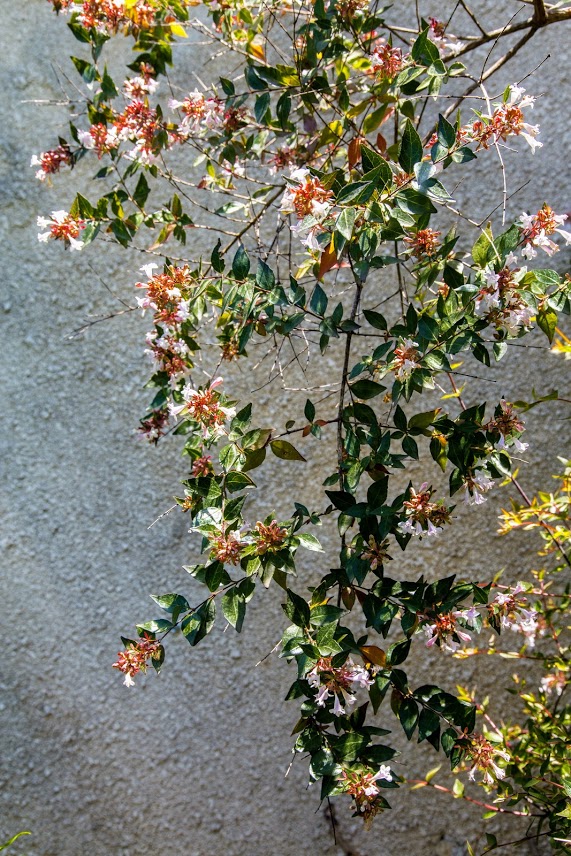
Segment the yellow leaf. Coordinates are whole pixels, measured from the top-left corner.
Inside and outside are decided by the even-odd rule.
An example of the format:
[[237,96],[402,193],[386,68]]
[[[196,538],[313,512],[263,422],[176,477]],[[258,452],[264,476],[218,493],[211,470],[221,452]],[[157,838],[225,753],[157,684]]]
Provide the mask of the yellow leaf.
[[364,661],[382,667],[386,666],[386,655],[384,651],[377,646],[361,646],[360,648]]
[[248,53],[249,53],[256,58],[263,61],[265,58],[265,53],[263,45],[258,44],[252,41],[248,47]]
[[188,38],[187,33],[181,25],[177,23],[170,24],[171,33],[182,38]]

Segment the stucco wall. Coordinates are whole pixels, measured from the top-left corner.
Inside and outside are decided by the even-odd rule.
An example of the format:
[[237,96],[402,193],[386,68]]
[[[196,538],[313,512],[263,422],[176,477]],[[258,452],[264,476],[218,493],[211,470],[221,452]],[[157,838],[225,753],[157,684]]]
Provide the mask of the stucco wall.
[[[191,582],[180,566],[194,558],[185,518],[176,513],[147,528],[169,505],[182,471],[176,440],[154,449],[134,440],[133,430],[148,398],[142,386],[148,368],[141,355],[145,321],[133,314],[91,327],[84,336],[68,338],[85,319],[117,307],[105,286],[129,299],[139,260],[110,249],[104,256],[97,248],[75,255],[36,242],[35,218],[69,202],[62,181],[51,190],[34,181],[29,155],[48,147],[66,109],[40,108],[32,99],[59,99],[55,67],[78,45],[42,0],[4,3],[0,73],[0,224],[3,261],[0,306],[2,326],[2,572],[0,580],[3,653],[0,662],[0,841],[23,827],[34,832],[16,851],[36,856],[138,856],[158,852],[196,856],[331,856],[349,851],[358,856],[396,856],[407,849],[419,856],[461,856],[467,836],[475,840],[480,811],[421,791],[392,797],[393,807],[366,834],[339,806],[340,838],[348,847],[335,847],[316,792],[305,790],[306,766],[300,758],[284,779],[290,759],[290,726],[297,720],[294,703],[284,718],[283,695],[293,676],[285,664],[271,657],[255,669],[254,664],[276,644],[282,622],[278,596],[271,592],[254,599],[243,635],[216,630],[210,641],[191,651],[182,639],[169,646],[164,674],[141,679],[128,691],[109,667],[118,649],[118,635],[153,614],[148,592],[191,590]],[[565,25],[540,33],[520,55],[502,82],[520,78],[548,54],[552,55],[528,89],[545,93],[534,110],[546,143],[540,154],[511,161],[512,186],[531,181],[509,207],[514,214],[547,198],[556,210],[569,211],[569,91],[564,46],[571,29]],[[504,566],[513,579],[531,563],[530,541],[500,541],[492,534],[500,499],[495,497],[440,544],[407,552],[403,574],[467,573],[484,578]],[[569,392],[569,363],[539,351],[523,349],[495,371],[496,391],[522,396],[531,384],[543,389],[547,362],[550,386]],[[529,417],[530,460],[539,469],[524,476],[529,490],[546,483],[570,429],[563,410],[549,406]],[[318,502],[319,446],[305,469],[272,462],[258,476],[266,505],[288,510],[292,496]],[[468,685],[491,686],[503,677],[489,662],[465,666],[427,651],[422,670],[454,687],[461,674]],[[482,212],[492,208],[501,177],[487,178],[478,165],[456,196]],[[402,771],[420,775],[436,763],[434,754],[405,748]],[[249,373],[237,374],[237,385],[245,399],[252,383]],[[493,20],[495,3],[473,2]],[[475,401],[489,389],[475,382],[470,389]],[[264,390],[261,403],[271,415],[270,391]],[[424,12],[444,17],[442,9],[423,5]],[[531,845],[513,850],[524,855],[536,852]],[[561,268],[570,260],[563,251],[556,261]],[[317,368],[323,376],[332,366],[323,362]]]

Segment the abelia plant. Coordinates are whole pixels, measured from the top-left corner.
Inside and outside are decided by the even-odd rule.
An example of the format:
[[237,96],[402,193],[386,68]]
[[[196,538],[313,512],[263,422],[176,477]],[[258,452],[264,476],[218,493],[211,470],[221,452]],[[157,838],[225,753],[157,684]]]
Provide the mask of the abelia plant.
[[[550,258],[571,240],[563,215],[539,198],[536,208],[507,223],[507,188],[498,187],[499,206],[482,221],[456,208],[452,193],[477,159],[510,163],[514,143],[525,141],[520,157],[540,157],[539,127],[532,120],[535,99],[518,82],[488,94],[494,75],[538,29],[571,17],[569,6],[535,2],[531,19],[488,31],[462,2],[449,19],[392,23],[393,10],[357,0],[286,3],[205,0],[198,17],[187,0],[49,0],[83,48],[84,56],[71,58],[83,82],[68,136],[32,159],[39,181],[68,180],[77,162],[93,163],[97,188],[92,201],[77,193],[67,210],[39,218],[40,239],[81,251],[94,241],[111,241],[150,259],[133,288],[133,302],[147,319],[152,398],[138,430],[154,445],[171,433],[182,438],[187,464],[178,504],[202,542],[203,561],[187,569],[196,582],[190,593],[153,596],[165,616],[141,623],[114,664],[128,685],[151,664],[158,672],[176,630],[194,647],[209,634],[218,617],[240,632],[252,597],[271,585],[282,588],[286,620],[279,655],[298,669],[287,698],[301,705],[293,752],[309,757],[309,781],[320,782],[322,800],[345,794],[366,823],[390,805],[384,793],[403,784],[396,749],[385,740],[389,705],[409,740],[415,735],[512,805],[532,793],[571,788],[565,759],[554,778],[543,760],[540,777],[522,762],[533,728],[477,727],[478,715],[489,716],[467,691],[411,682],[404,667],[424,643],[435,656],[469,656],[483,627],[518,636],[525,651],[551,627],[552,604],[543,582],[508,587],[493,579],[471,580],[467,567],[451,578],[409,581],[399,574],[398,552],[457,535],[456,502],[480,506],[497,483],[510,483],[525,497],[516,476],[526,445],[523,411],[559,397],[555,392],[530,402],[473,398],[458,367],[470,360],[481,374],[510,354],[511,346],[536,329],[565,352],[569,341],[557,326],[571,310],[571,279],[539,264],[539,248]],[[250,402],[233,400],[233,366],[264,346],[273,359],[272,381],[287,372],[286,349],[298,365],[317,349],[339,365],[325,397],[311,388],[302,414],[270,429]],[[300,497],[283,520],[267,505],[264,519],[249,523],[248,500],[269,451],[281,461],[280,479],[294,478],[308,448],[324,435],[336,439],[336,457],[322,460],[324,493],[321,507],[311,511]],[[196,34],[232,57],[227,76],[206,78],[173,66],[173,41]],[[539,697],[523,695],[533,725],[545,721],[548,694],[563,712],[569,652],[554,629],[558,655],[539,655],[548,667]],[[523,29],[522,40],[486,71],[469,70],[459,58]],[[113,80],[102,58],[112,36],[132,39],[135,55],[124,80]],[[548,518],[554,514],[568,532],[555,499],[546,510],[529,502],[528,511],[567,559],[567,541]],[[339,556],[323,558],[317,528],[332,518],[338,526]],[[549,824],[554,846],[567,819],[545,799],[536,817]],[[322,571],[310,583],[297,573],[298,549],[313,551]],[[210,253],[195,256],[195,232],[214,233]],[[522,520],[528,512],[518,507],[505,523]],[[424,477],[406,480],[412,462]]]

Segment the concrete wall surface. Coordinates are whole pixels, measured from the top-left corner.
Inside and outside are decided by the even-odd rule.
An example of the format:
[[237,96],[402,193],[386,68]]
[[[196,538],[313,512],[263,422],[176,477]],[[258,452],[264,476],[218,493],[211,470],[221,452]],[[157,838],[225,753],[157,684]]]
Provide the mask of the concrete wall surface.
[[[48,189],[34,180],[29,157],[51,146],[66,109],[33,102],[61,99],[58,79],[77,43],[43,0],[5,0],[0,38],[0,221],[3,273],[0,289],[2,404],[1,614],[3,649],[0,666],[0,842],[23,827],[34,833],[13,851],[34,856],[144,856],[157,853],[196,856],[396,856],[407,850],[417,856],[462,856],[466,838],[479,841],[480,809],[422,791],[391,796],[394,809],[378,818],[368,834],[349,815],[348,804],[338,803],[339,839],[336,846],[315,790],[306,790],[306,764],[299,757],[287,777],[296,704],[284,711],[282,700],[294,674],[273,656],[254,666],[276,643],[284,624],[278,595],[271,591],[254,600],[243,634],[215,630],[211,639],[192,651],[181,638],[168,647],[164,674],[139,679],[130,691],[110,668],[119,646],[119,635],[155,614],[147,593],[194,590],[182,567],[197,556],[183,514],[172,514],[147,528],[169,505],[184,472],[176,439],[153,448],[135,440],[133,430],[148,401],[143,341],[148,322],[135,313],[90,327],[83,336],[69,337],[87,319],[116,310],[117,304],[108,289],[130,301],[140,259],[100,243],[78,255],[37,243],[35,217],[70,204],[64,178]],[[557,211],[571,211],[569,191],[569,82],[566,50],[571,29],[567,24],[542,31],[521,52],[499,84],[521,78],[549,55],[540,72],[524,85],[542,95],[533,118],[542,125],[543,151],[511,160],[510,187],[530,182],[508,205],[511,216],[548,200]],[[505,494],[462,519],[455,535],[429,547],[408,551],[402,574],[465,574],[488,579],[501,567],[515,580],[533,563],[533,541],[495,538],[495,519]],[[542,350],[522,349],[494,371],[498,385],[516,399],[533,386],[569,392],[569,363]],[[530,463],[523,478],[530,491],[547,484],[570,433],[565,411],[556,406],[534,410],[529,419]],[[275,461],[261,470],[258,479],[266,506],[289,510],[292,496],[317,505],[322,476],[317,446],[306,468],[292,470]],[[491,661],[465,664],[427,651],[416,675],[455,685],[459,681],[484,690],[509,676]],[[502,181],[498,169],[491,180],[478,165],[457,192],[458,203],[483,212],[494,207]],[[403,746],[402,769],[408,776],[421,775],[437,763],[433,752]],[[508,18],[522,4],[472,1],[488,23]],[[234,385],[245,400],[254,382],[248,370],[237,368]],[[273,409],[271,389],[259,393],[270,424],[284,421]],[[443,18],[451,3],[421,4],[423,12]],[[531,844],[504,850],[526,856],[543,851]],[[476,401],[490,389],[476,380],[470,390]],[[559,270],[570,268],[568,251],[553,260]],[[316,367],[325,378],[334,366],[325,360]],[[323,541],[333,557],[334,539],[327,531]],[[309,580],[316,567],[308,559],[304,570]],[[382,724],[399,729],[388,711]],[[409,16],[415,5],[408,0],[400,5]]]

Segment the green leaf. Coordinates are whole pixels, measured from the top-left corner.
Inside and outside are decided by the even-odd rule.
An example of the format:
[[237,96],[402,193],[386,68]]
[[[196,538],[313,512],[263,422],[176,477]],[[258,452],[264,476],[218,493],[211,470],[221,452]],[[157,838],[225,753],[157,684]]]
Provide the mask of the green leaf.
[[425,28],[418,36],[412,48],[411,55],[416,62],[428,66],[436,62],[441,58],[437,47],[428,37],[429,28]]
[[344,511],[355,505],[355,499],[352,494],[344,491],[324,491],[334,506],[339,510]]
[[290,443],[284,440],[275,440],[270,443],[271,450],[275,456],[282,459],[291,461],[296,460],[305,462],[306,460],[296,448]]
[[395,643],[388,648],[387,653],[387,663],[393,666],[399,665],[407,659],[411,644],[411,640],[407,639],[397,643]]
[[287,591],[287,602],[281,606],[291,622],[297,626],[302,628],[309,627],[310,621],[310,608],[308,603],[301,597],[289,589]]
[[438,126],[438,139],[441,144],[442,145],[449,149],[456,143],[456,131],[453,125],[452,125],[441,115],[439,115]]
[[493,235],[489,227],[483,231],[474,244],[472,248],[472,256],[476,264],[481,268],[485,268],[497,255],[494,245]]
[[413,173],[415,164],[421,161],[423,154],[423,149],[422,142],[415,128],[411,121],[407,119],[400,146],[398,160],[400,165],[406,173]]
[[235,278],[239,280],[245,280],[248,275],[250,268],[250,261],[247,252],[241,244],[234,257],[232,264],[232,271]]
[[257,96],[255,103],[254,110],[255,117],[258,124],[263,122],[267,112],[270,105],[270,96],[269,92],[265,92]]
[[169,594],[157,595],[151,595],[151,599],[162,609],[168,613],[178,613],[191,609],[186,599],[181,595],[174,593],[167,593]]
[[326,294],[322,287],[318,283],[316,285],[311,298],[310,305],[311,310],[320,316],[323,317],[328,305],[328,299]]
[[267,264],[260,259],[258,261],[258,267],[256,275],[256,284],[265,290],[270,291],[275,287],[275,277],[273,272]]
[[350,240],[352,236],[355,221],[357,212],[355,208],[344,208],[338,218],[336,223],[335,228],[346,240]]
[[211,264],[213,268],[216,272],[221,273],[224,271],[225,264],[223,259],[220,254],[221,240],[219,239],[216,245],[211,254]]
[[382,314],[373,310],[364,310],[364,315],[369,324],[377,329],[383,330],[387,330],[388,328],[387,322]]
[[363,400],[367,400],[375,397],[384,391],[386,387],[372,380],[366,379],[362,379],[350,385],[350,389],[355,397]]
[[309,533],[297,533],[296,536],[299,539],[300,545],[311,551],[319,552],[323,552],[323,549],[318,539],[313,535]]
[[225,475],[225,485],[228,491],[232,493],[243,489],[249,487],[255,486],[253,480],[243,472],[231,471]]
[[545,309],[540,309],[537,314],[537,322],[539,327],[545,333],[551,345],[553,340],[557,323],[557,314],[552,308],[547,308]]
[[337,195],[337,201],[339,204],[346,203],[363,204],[369,201],[375,192],[375,183],[371,180],[353,182],[345,186]]
[[150,192],[150,189],[144,174],[141,172],[135,190],[132,197],[139,207],[143,208]]
[[399,719],[407,737],[410,740],[416,728],[418,722],[419,716],[417,703],[413,699],[405,697],[401,702],[398,713]]
[[237,632],[241,631],[246,610],[245,598],[234,587],[225,592],[222,598],[222,609],[224,616],[230,625],[235,628]]

